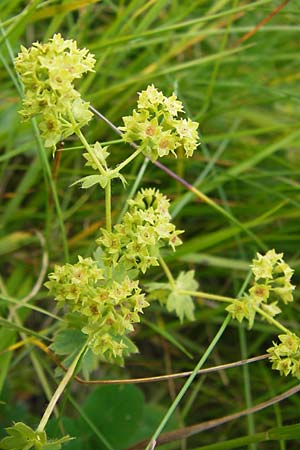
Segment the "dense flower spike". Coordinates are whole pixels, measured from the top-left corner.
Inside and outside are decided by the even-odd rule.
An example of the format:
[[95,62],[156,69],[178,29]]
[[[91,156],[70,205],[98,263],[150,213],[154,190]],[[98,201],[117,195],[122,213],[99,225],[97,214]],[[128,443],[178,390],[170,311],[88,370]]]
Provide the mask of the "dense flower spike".
[[100,237],[97,241],[104,251],[103,259],[108,266],[123,266],[125,270],[137,269],[145,273],[149,267],[158,265],[159,248],[167,244],[174,248],[182,243],[178,236],[182,231],[176,230],[175,226],[170,222],[171,217],[169,213],[169,200],[157,190],[149,188],[140,190],[134,200],[129,200],[129,210],[125,215],[121,224],[116,224],[111,232],[102,228]]
[[142,91],[139,95],[137,110],[134,110],[132,116],[123,117],[124,127],[120,127],[124,131],[123,138],[126,142],[136,142],[140,147],[145,155],[152,160],[156,160],[159,157],[165,156],[171,153],[175,156],[178,151],[183,150],[186,157],[191,157],[198,144],[198,136],[197,129],[199,124],[188,119],[180,118],[177,115],[184,112],[182,103],[177,98],[175,94],[167,98],[151,84],[146,90]]
[[133,330],[133,324],[140,321],[140,315],[148,305],[138,285],[138,281],[133,281],[126,277],[120,282],[105,279],[105,269],[99,269],[96,262],[90,258],[83,259],[79,256],[79,261],[73,265],[55,266],[54,272],[49,275],[49,281],[45,284],[61,307],[65,305],[70,312],[79,314],[83,322],[82,332],[88,335],[88,345],[95,354],[100,354],[105,361],[123,363],[123,357],[128,351],[125,335]]
[[[72,40],[64,40],[60,34],[55,34],[47,43],[43,44],[36,42],[28,50],[23,46],[15,61],[15,66],[24,85],[25,95],[23,102],[23,108],[21,113],[25,121],[38,115],[39,125],[46,147],[53,146],[62,139],[74,133],[74,126],[80,128],[87,124],[93,115],[89,110],[89,103],[82,100],[79,93],[74,87],[73,82],[85,73],[93,70],[95,59],[87,49],[78,49],[76,41]],[[69,119],[71,114],[73,117],[73,121]]]
[[240,322],[244,319],[248,319],[250,329],[253,325],[254,320],[257,310],[255,309],[259,307],[268,314],[271,318],[280,313],[281,309],[277,305],[280,299],[286,304],[293,301],[293,295],[292,293],[295,288],[291,283],[291,279],[293,271],[288,264],[284,262],[282,253],[277,254],[274,249],[269,251],[264,255],[257,253],[257,259],[254,259],[251,268],[254,276],[255,282],[246,295],[241,299],[235,300],[225,309],[235,318]]

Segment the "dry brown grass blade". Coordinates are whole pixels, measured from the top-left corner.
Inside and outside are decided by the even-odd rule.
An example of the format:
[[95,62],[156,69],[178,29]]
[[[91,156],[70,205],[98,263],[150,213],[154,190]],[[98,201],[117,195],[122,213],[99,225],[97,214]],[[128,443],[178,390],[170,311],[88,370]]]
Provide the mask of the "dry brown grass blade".
[[245,34],[238,40],[235,42],[234,47],[238,47],[239,46],[258,32],[259,29],[266,24],[276,15],[288,4],[290,0],[286,0],[282,3],[276,8],[266,17],[260,22],[251,30]]
[[[174,379],[184,378],[190,376],[193,371],[185,371],[187,372],[182,372],[157,376],[138,378],[105,380],[101,379],[91,380],[85,380],[78,376],[73,377],[79,384],[91,385],[116,384],[139,384],[143,383],[167,381]],[[202,375],[232,368],[264,360],[268,358],[269,354],[265,354],[221,365],[219,365],[198,370],[198,375]],[[34,344],[50,357],[55,363],[59,367],[66,371],[66,367],[62,364],[55,354],[41,341],[35,338],[34,338],[21,341],[9,347],[4,351],[2,353],[15,350],[28,343]]]
[[[82,384],[93,384],[91,385],[100,384],[137,384],[153,382],[169,381],[170,380],[188,377],[194,372],[192,371],[185,371],[187,372],[182,372],[164,375],[148,377],[140,378],[123,379],[111,380],[92,380],[86,381],[79,377],[75,377],[76,381]],[[237,361],[231,363],[219,365],[202,369],[198,371],[197,375],[201,375],[219,371],[255,362],[263,360],[268,358],[269,354],[263,354],[255,357]],[[59,365],[64,368],[62,369],[66,370],[61,364]]]

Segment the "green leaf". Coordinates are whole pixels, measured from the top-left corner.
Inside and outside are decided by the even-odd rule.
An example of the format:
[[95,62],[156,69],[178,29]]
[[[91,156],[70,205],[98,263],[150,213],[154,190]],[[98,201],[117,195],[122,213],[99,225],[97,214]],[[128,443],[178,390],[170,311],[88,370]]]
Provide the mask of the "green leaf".
[[43,444],[42,450],[60,450],[62,445],[63,444],[69,441],[75,439],[71,437],[67,436],[63,436],[63,437],[58,439],[47,441],[44,446]]
[[81,183],[81,186],[83,189],[87,189],[95,185],[96,184],[100,184],[102,188],[105,188],[109,179],[108,177],[100,175],[90,175],[85,177],[84,177],[71,184],[71,186],[73,186]]
[[[82,333],[80,329],[73,328],[64,328],[59,330],[54,337],[54,340],[50,347],[57,355],[62,355],[67,357],[62,360],[62,364],[66,367],[69,367],[75,356],[78,352],[83,346],[86,341],[87,337]],[[85,374],[85,378],[87,378],[88,374],[92,369],[90,362],[90,358],[84,355],[81,362],[80,369]],[[56,375],[60,376],[63,372],[61,368],[57,367],[56,371]],[[87,362],[87,365],[84,364]]]
[[73,328],[64,328],[59,331],[54,337],[54,341],[51,345],[51,349],[58,355],[69,355],[79,351],[80,348],[82,348],[86,340],[86,336],[80,330]]
[[35,433],[32,429],[23,423],[19,422],[14,424],[14,426],[6,428],[8,436],[4,438],[0,441],[0,448],[6,450],[19,450],[30,449],[34,445]]
[[191,296],[180,292],[182,290],[193,291],[197,290],[198,286],[198,282],[194,279],[195,271],[189,271],[187,272],[180,272],[180,273],[175,282],[177,288],[168,296],[167,303],[167,307],[168,311],[175,311],[181,322],[183,322],[185,316],[189,320],[194,320],[194,304]]
[[[81,417],[72,418],[61,416],[60,415],[59,422],[63,428],[65,433],[72,436],[73,438],[65,444],[65,450],[82,450],[84,447],[84,450],[91,450],[91,448],[88,444],[88,439],[91,431],[84,421]],[[56,436],[58,432],[59,428],[58,424],[58,420],[52,417],[47,424],[47,433],[52,436]],[[49,448],[46,449],[49,450]]]
[[[144,398],[142,393],[136,386],[130,385],[108,385],[98,387],[89,395],[84,404],[83,408],[86,414],[93,423],[105,437],[115,450],[120,450],[126,448],[136,430],[139,426],[143,418],[144,402]],[[99,441],[95,442],[92,448],[103,449],[99,445]]]
[[122,174],[118,173],[116,174],[111,178],[116,178],[120,179],[120,180],[122,183],[123,187],[125,187],[127,183],[126,179],[125,178]]
[[198,289],[198,284],[196,280],[194,279],[195,273],[192,269],[191,271],[185,272],[180,272],[180,273],[176,280],[176,285],[177,289],[188,290],[194,291]]
[[153,282],[147,284],[147,289],[150,293],[149,298],[158,300],[162,303],[166,303],[167,309],[170,312],[175,311],[181,322],[183,321],[185,316],[189,320],[194,320],[194,304],[191,296],[180,292],[181,290],[194,291],[198,289],[198,284],[194,277],[194,271],[190,271],[186,272],[180,272],[179,275],[175,281],[175,287],[170,283],[163,283]]
[[190,321],[194,320],[194,304],[191,296],[185,294],[181,294],[174,291],[168,296],[167,303],[167,310],[171,312],[175,311],[181,322],[183,322],[185,316]]
[[[166,413],[166,409],[164,407],[157,404],[145,404],[143,418],[141,422],[135,431],[131,438],[129,445],[132,445],[140,441],[151,437]],[[175,429],[179,427],[178,418],[174,414],[170,419],[166,426],[165,431],[170,431]]]
[[14,426],[6,428],[8,436],[4,438],[0,441],[0,449],[5,450],[28,450],[34,448],[37,450],[58,450],[61,448],[61,444],[70,440],[71,439],[68,435],[58,439],[47,441],[47,437],[44,431],[41,432],[35,431],[28,426],[22,422],[14,423]]

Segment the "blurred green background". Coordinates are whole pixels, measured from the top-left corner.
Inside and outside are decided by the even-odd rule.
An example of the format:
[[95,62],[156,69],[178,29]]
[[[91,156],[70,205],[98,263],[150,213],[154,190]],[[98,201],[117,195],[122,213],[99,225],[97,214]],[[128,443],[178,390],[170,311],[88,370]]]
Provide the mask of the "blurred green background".
[[[53,265],[76,260],[78,255],[89,256],[96,248],[95,239],[104,220],[104,196],[100,189],[81,190],[78,185],[70,187],[73,182],[87,174],[80,144],[72,137],[65,141],[55,159],[40,145],[37,132],[30,123],[21,123],[18,111],[20,107],[20,86],[12,63],[21,46],[30,46],[33,41],[46,41],[57,31],[93,52],[97,60],[96,71],[77,84],[82,96],[117,126],[122,126],[122,118],[135,108],[138,93],[152,82],[167,95],[176,93],[191,118],[200,122],[200,145],[192,160],[164,158],[161,162],[213,199],[220,207],[254,233],[256,240],[211,206],[199,201],[183,187],[141,157],[125,169],[129,191],[138,176],[142,186],[155,186],[171,198],[173,219],[178,228],[185,229],[184,244],[166,259],[175,275],[183,268],[195,269],[201,290],[235,297],[247,276],[249,264],[256,252],[274,248],[294,267],[295,303],[284,309],[284,320],[295,332],[299,332],[299,311],[300,219],[299,40],[299,3],[289,0],[279,12],[281,1],[214,0],[42,1],[1,0],[0,5],[0,57],[1,61],[0,120],[0,251],[2,328],[0,332],[0,346],[2,350],[20,339],[19,333],[23,325],[23,337],[44,330],[49,339],[55,324],[51,319],[25,308],[19,310],[16,330],[9,329],[7,319],[11,317],[5,298],[19,300],[32,293],[31,303],[55,313],[55,306],[43,287],[43,278]],[[95,370],[95,378],[147,376],[192,369],[225,318],[224,307],[212,302],[197,301],[196,322],[182,324],[174,317],[153,305],[133,337],[141,352],[128,361],[124,369],[107,366]],[[295,380],[282,378],[264,361],[244,369],[238,368],[201,378],[195,382],[175,416],[171,428],[181,427],[228,414],[264,400],[294,385]],[[46,402],[47,388],[53,390],[54,365],[49,358],[36,349],[24,347],[20,351],[0,354],[0,379],[1,399],[6,403],[0,406],[0,425],[7,426],[14,420],[23,420],[34,425]],[[192,448],[299,421],[299,399],[293,398],[255,415],[201,434],[186,442],[168,444],[168,448]],[[276,336],[275,328],[259,321],[249,333],[233,320],[207,364],[214,365],[264,353]],[[145,431],[134,434],[129,425],[122,442],[115,442],[111,432],[113,448],[121,449],[149,434],[182,385],[182,381],[143,385],[143,393],[135,388],[127,392],[124,402],[134,406],[134,396],[141,396],[136,405],[145,405],[144,419],[135,428]],[[133,151],[128,145],[112,142],[119,138],[106,124],[95,118],[84,131],[89,141],[110,142],[112,164],[120,162]],[[97,434],[83,419],[84,413],[67,401],[62,415],[71,423],[69,434],[75,433],[77,420],[90,432],[65,448],[106,448]],[[113,189],[113,212],[116,219],[129,192],[117,182]],[[72,391],[72,401],[83,402],[93,389],[76,385]],[[275,443],[280,450],[298,448],[296,441]],[[97,430],[108,430],[108,426],[96,420],[99,411],[90,414]],[[259,443],[259,449],[274,449],[274,443]],[[265,19],[266,23],[251,36],[245,36]],[[161,274],[153,270],[151,280],[160,280]]]

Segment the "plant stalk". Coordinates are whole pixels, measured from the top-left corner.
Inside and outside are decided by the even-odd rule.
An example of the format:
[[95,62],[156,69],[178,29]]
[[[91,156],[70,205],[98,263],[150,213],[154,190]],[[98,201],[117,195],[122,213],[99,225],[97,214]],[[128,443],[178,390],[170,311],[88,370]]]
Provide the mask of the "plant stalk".
[[80,359],[86,348],[86,346],[84,346],[77,355],[72,363],[68,369],[65,375],[58,386],[49,403],[45,411],[37,428],[36,432],[41,432],[44,430],[56,404],[74,373],[78,363]]
[[259,307],[255,307],[255,310],[270,323],[271,323],[276,327],[282,331],[286,334],[290,335],[293,334],[292,332],[278,321],[272,317],[267,313],[260,308]]
[[159,257],[159,262],[165,273],[171,285],[175,290],[176,288],[176,283],[171,272],[169,268],[161,256],[160,254]]

